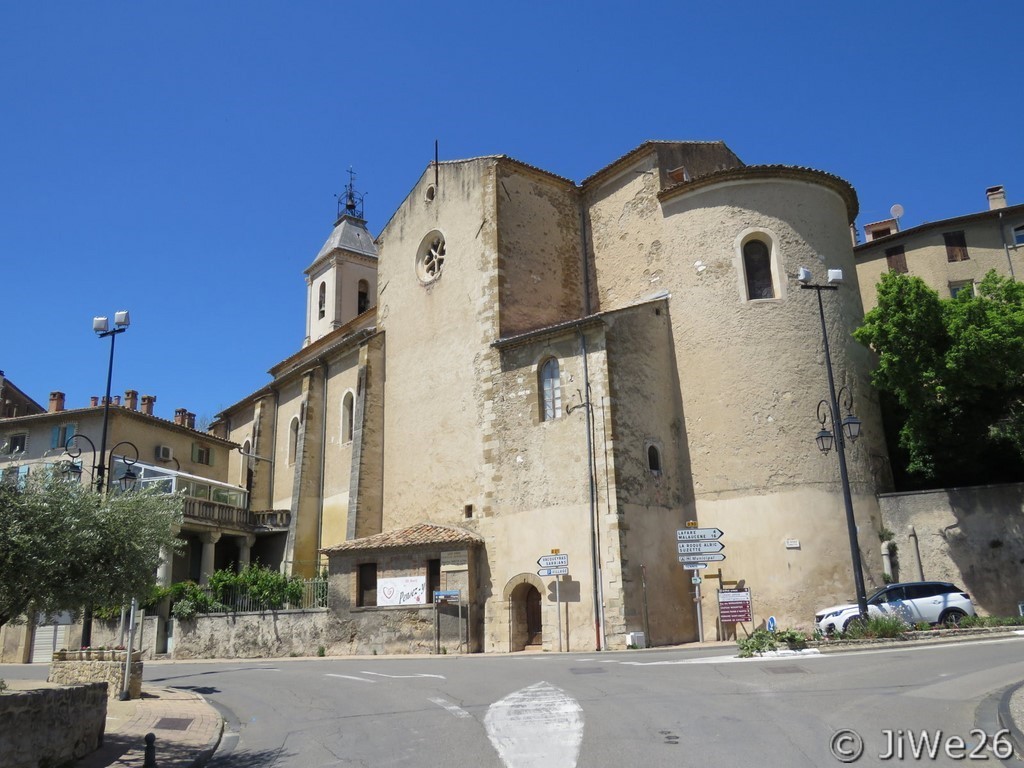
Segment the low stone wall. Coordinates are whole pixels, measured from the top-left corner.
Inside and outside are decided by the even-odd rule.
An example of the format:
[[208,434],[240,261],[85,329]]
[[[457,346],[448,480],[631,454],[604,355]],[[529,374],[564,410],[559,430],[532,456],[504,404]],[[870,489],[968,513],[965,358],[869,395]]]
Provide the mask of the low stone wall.
[[325,609],[256,613],[217,614],[201,615],[188,621],[175,620],[172,658],[176,659],[199,658],[246,658],[304,656],[315,656],[320,647],[330,648],[335,631],[333,619]]
[[[161,626],[163,619],[157,615],[145,615],[138,618],[134,648],[137,652],[141,651],[143,660],[152,659],[166,647],[166,640],[162,637]],[[105,621],[94,619],[92,626],[92,634],[91,638],[93,646],[113,646],[120,645],[127,646],[127,630],[122,638],[119,620]]]
[[[52,659],[48,678],[48,682],[64,685],[87,683],[103,683],[107,685],[110,698],[119,698],[123,689],[126,651],[56,651]],[[143,663],[139,653],[135,653],[131,664],[129,686],[129,696],[133,699],[140,698],[143,672]]]
[[[932,580],[952,581],[968,591],[980,613],[1001,616],[1018,615],[1018,603],[1024,602],[1024,497],[1024,483],[902,493],[882,494],[879,500],[884,525],[892,531],[898,548],[898,568],[895,576],[898,581]],[[908,534],[912,525],[916,534],[916,541]]]
[[102,744],[107,711],[107,686],[104,682],[66,687],[9,692],[0,696],[0,764],[6,768],[36,768],[42,765],[62,765],[91,753]]

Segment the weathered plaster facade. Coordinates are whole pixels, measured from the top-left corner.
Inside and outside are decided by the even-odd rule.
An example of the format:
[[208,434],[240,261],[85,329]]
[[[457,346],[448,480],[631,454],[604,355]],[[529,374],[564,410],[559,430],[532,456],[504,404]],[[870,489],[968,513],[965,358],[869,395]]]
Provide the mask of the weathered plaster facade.
[[[756,624],[772,613],[783,626],[809,626],[815,607],[852,591],[848,542],[837,463],[814,448],[816,406],[828,393],[816,296],[794,281],[800,265],[824,279],[826,268],[843,268],[847,284],[824,299],[836,378],[851,389],[865,431],[847,455],[868,585],[880,583],[878,491],[889,490],[889,472],[876,401],[868,385],[870,355],[849,336],[863,315],[849,231],[858,208],[849,184],[824,172],[779,166],[746,167],[723,143],[649,142],[579,184],[500,155],[429,165],[375,241],[376,307],[362,315],[342,313],[335,328],[271,370],[274,382],[221,415],[223,435],[257,453],[253,489],[265,489],[273,506],[292,510],[289,559],[295,571],[309,570],[325,549],[341,617],[369,639],[424,608],[351,607],[359,564],[375,563],[381,576],[423,573],[438,552],[398,550],[375,537],[415,530],[424,523],[457,528],[480,541],[470,582],[474,640],[483,650],[518,650],[529,642],[556,651],[561,617],[563,649],[624,647],[629,633],[644,631],[655,645],[697,639],[693,586],[677,561],[675,531],[689,522],[725,530],[726,563],[705,572],[704,633],[708,638],[734,629],[718,627],[714,587],[741,584],[754,590]],[[365,264],[369,253],[343,243],[362,222],[342,219],[315,265]],[[754,239],[765,244],[769,298],[753,297],[745,247]],[[554,602],[553,577],[537,577],[537,559],[556,550],[569,557],[569,573],[560,579],[561,614]],[[310,291],[307,318],[321,311]],[[273,411],[258,418],[254,403]]]

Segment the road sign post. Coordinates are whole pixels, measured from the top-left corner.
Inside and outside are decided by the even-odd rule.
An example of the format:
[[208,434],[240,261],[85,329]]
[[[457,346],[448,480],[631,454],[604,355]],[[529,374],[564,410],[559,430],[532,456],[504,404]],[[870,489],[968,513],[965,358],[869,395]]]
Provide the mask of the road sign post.
[[537,563],[540,567],[536,574],[541,577],[555,576],[555,590],[558,636],[558,650],[562,653],[562,628],[560,602],[560,576],[569,574],[568,561],[568,555],[558,553],[558,550],[553,550],[551,554],[538,558]]

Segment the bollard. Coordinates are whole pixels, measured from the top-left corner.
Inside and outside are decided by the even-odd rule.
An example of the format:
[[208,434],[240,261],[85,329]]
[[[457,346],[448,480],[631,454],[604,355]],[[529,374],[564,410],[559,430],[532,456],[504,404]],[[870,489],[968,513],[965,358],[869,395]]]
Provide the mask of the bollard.
[[143,768],[157,768],[157,765],[155,755],[155,735],[152,733],[147,733],[145,737],[146,746],[145,747]]

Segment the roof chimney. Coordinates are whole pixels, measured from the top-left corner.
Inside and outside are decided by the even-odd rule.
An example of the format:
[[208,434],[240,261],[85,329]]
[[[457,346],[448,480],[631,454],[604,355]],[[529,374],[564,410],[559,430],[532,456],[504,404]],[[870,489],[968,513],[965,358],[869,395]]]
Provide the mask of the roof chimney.
[[196,415],[191,412],[186,412],[185,417],[185,425],[190,429],[195,429],[195,423]]
[[989,204],[989,210],[1001,209],[1007,207],[1005,191],[1003,185],[999,185],[987,188],[986,193]]
[[156,396],[146,395],[141,396],[141,412],[145,415],[152,416],[154,405],[156,400]]
[[188,414],[187,409],[181,408],[175,410],[174,417],[174,423],[181,426],[187,426],[187,416]]
[[90,397],[90,405],[91,407],[95,407],[99,405],[99,397],[97,396],[94,396]]
[[120,395],[116,395],[114,396],[113,397],[113,405],[118,406],[122,405],[121,404],[121,397]]
[[52,391],[49,396],[49,405],[48,412],[53,413],[65,410],[65,393],[56,391]]
[[138,392],[134,390],[126,390],[124,397],[126,407],[134,411],[138,409]]

